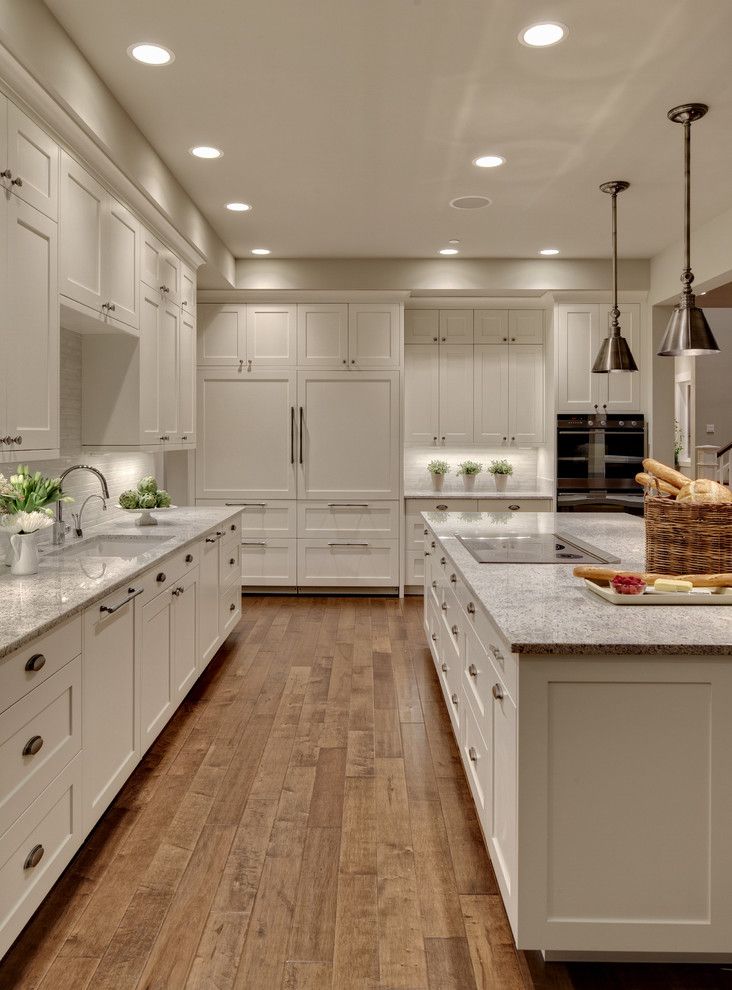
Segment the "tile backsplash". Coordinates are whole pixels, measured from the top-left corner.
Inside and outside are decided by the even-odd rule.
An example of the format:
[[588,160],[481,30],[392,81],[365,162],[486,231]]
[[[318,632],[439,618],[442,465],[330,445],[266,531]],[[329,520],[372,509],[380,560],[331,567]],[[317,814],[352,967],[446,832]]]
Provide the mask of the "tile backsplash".
[[495,491],[495,486],[491,475],[485,470],[492,459],[508,459],[513,466],[514,472],[509,479],[507,491],[514,492],[533,490],[537,488],[539,457],[537,448],[475,447],[462,448],[425,446],[421,447],[408,447],[404,449],[404,487],[406,493],[431,489],[431,478],[426,465],[433,459],[446,460],[450,466],[450,472],[445,478],[443,491],[447,494],[464,491],[461,477],[456,474],[460,462],[469,459],[483,463],[484,470],[476,479],[475,492]]

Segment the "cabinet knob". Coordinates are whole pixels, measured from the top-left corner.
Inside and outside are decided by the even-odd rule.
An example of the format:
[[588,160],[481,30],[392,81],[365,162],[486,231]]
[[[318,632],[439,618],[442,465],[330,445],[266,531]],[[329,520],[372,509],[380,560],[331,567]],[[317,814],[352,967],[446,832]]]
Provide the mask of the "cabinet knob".
[[435,541],[431,541],[431,548],[433,548],[433,550],[436,546],[436,542]]
[[351,359],[351,363],[352,365],[356,364],[356,360],[355,359]]
[[441,665],[441,670],[446,673],[448,671],[448,667],[447,663],[443,662]]
[[507,337],[503,337],[502,340],[504,342],[508,342],[508,338]]
[[457,575],[453,573],[450,577],[450,582],[454,584],[455,584],[457,580],[456,576]]
[[511,340],[511,342],[516,342],[516,338],[514,337],[512,337]]
[[216,542],[216,538],[214,537],[205,537],[205,542],[209,544],[212,544]]
[[25,666],[25,670],[29,672],[36,672],[40,670],[45,666],[46,660],[45,656],[42,654],[35,654],[26,661]]
[[11,438],[11,442],[19,446],[22,445],[23,439],[22,435],[19,434],[14,437]]
[[11,169],[7,168],[0,172],[0,177],[10,179],[12,179],[12,174]]
[[446,342],[447,338],[443,336],[441,339],[441,342]]
[[18,177],[11,179],[11,185],[14,185],[18,187],[22,187],[23,186],[23,182],[22,178]]
[[235,523],[230,525],[230,529],[233,533],[234,532],[237,530],[237,526]]
[[39,752],[43,745],[44,741],[42,736],[38,735],[33,735],[26,743],[23,748],[22,753],[23,756],[34,756]]
[[220,538],[220,537],[224,535],[224,531],[216,531],[216,536]]
[[500,684],[497,683],[492,686],[492,695],[495,700],[502,700],[504,697],[504,693],[502,688]]
[[459,630],[458,625],[454,624],[451,628],[452,633],[455,637],[459,634]]
[[437,584],[436,580],[433,580],[432,583],[432,588],[435,589],[437,588]]
[[236,606],[235,603],[231,603],[230,607],[230,611],[233,612],[236,610]]
[[431,633],[431,639],[436,642],[438,638],[436,633],[432,632],[434,633]]
[[468,753],[469,759],[473,762],[477,762],[478,758],[478,755],[474,747],[469,747]]
[[470,664],[468,668],[468,672],[470,676],[475,677],[477,677],[478,673],[478,669],[477,668],[474,664]]
[[492,644],[489,644],[488,650],[491,652],[495,660],[502,664],[504,663],[504,658],[502,653],[499,648]]
[[469,602],[467,606],[467,610],[468,614],[473,615],[476,613],[476,609],[474,604],[471,600],[471,602]]
[[193,555],[189,553],[189,554],[186,555],[185,560],[186,563],[192,563],[194,559]]
[[347,364],[347,359],[343,359],[342,362],[344,365]]
[[160,583],[162,583],[166,581],[166,574],[163,572],[159,572],[156,577],[156,581]]
[[423,530],[423,535],[426,536],[427,536],[429,531],[426,529]]
[[37,843],[28,854],[24,862],[24,869],[31,869],[36,867],[40,862],[43,857],[45,851],[43,845]]
[[235,563],[235,558],[233,557],[229,559],[229,563],[230,565],[234,565]]
[[453,693],[451,697],[452,703],[456,706],[458,705],[458,701],[459,701],[457,693]]
[[440,558],[440,564],[444,566],[446,563],[446,559],[444,556]]
[[447,511],[448,507],[448,505],[443,503],[444,504],[437,504],[436,506],[436,510],[441,511]]
[[438,337],[436,336],[433,337],[433,342],[438,342]]
[[444,601],[441,605],[441,609],[444,611],[447,611],[448,607],[447,603],[445,602]]
[[181,439],[184,441],[188,439],[187,435],[183,435]]
[[424,554],[425,557],[429,557],[431,555],[429,551],[425,551]]

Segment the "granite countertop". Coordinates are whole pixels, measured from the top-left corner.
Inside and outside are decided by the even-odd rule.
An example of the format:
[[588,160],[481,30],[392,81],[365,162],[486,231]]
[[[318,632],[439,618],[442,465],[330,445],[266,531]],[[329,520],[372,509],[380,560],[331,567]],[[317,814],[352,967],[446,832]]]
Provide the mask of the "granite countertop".
[[[64,549],[49,545],[41,550],[38,574],[21,577],[11,575],[9,568],[0,563],[0,661],[16,649],[114,591],[128,584],[141,573],[228,520],[239,516],[239,511],[228,507],[181,507],[157,513],[157,527],[138,527],[130,514],[111,509],[107,514],[109,518],[86,530],[83,539],[67,539]],[[150,540],[150,545],[141,548],[139,553],[131,557],[103,556],[78,551],[83,544],[103,536],[134,545],[134,537]]]
[[466,491],[462,488],[451,490],[446,489],[441,492],[437,492],[430,488],[405,490],[404,497],[410,499],[418,499],[422,498],[434,500],[447,499],[510,499],[527,500],[550,499],[554,498],[554,489],[549,484],[543,485],[539,483],[536,487],[523,490],[509,488],[506,492],[499,492],[492,488],[481,489],[477,488],[471,492]]
[[607,566],[623,569],[644,571],[644,532],[642,520],[625,514],[523,513],[518,514],[425,512],[423,516],[469,589],[483,605],[515,653],[560,655],[635,654],[661,655],[678,654],[732,655],[732,606],[616,606],[594,595],[572,572],[572,565],[536,564],[478,564],[456,536],[515,533],[560,532],[621,558],[621,563]]

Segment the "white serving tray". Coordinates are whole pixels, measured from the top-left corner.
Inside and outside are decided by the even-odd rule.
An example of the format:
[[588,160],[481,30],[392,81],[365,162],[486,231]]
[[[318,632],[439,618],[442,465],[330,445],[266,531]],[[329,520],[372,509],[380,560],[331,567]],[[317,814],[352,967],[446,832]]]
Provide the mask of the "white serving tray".
[[687,593],[656,592],[651,588],[647,588],[643,594],[637,595],[623,595],[618,593],[609,585],[600,585],[589,579],[585,579],[585,585],[597,595],[615,605],[628,606],[661,605],[701,606],[706,605],[732,605],[732,588],[711,589],[707,588],[696,588]]

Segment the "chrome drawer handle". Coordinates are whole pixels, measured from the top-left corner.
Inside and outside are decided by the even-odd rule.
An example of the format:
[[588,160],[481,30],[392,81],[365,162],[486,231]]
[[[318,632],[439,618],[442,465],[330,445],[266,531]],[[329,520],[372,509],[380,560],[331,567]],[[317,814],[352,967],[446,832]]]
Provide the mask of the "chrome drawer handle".
[[242,541],[242,546],[267,546],[267,540],[261,540],[259,541]]
[[517,504],[510,504],[508,507],[509,510],[511,510],[515,511],[520,510],[520,506]]
[[231,524],[230,527],[230,531],[235,532],[236,532],[237,528],[237,524]]
[[227,506],[256,507],[266,507],[267,503],[263,502],[225,502],[226,507]]
[[33,756],[37,754],[43,746],[44,741],[41,735],[33,735],[26,743],[23,748],[22,753],[23,756]]
[[144,589],[135,589],[131,586],[128,590],[128,597],[116,605],[111,607],[104,605],[100,606],[100,612],[110,615],[115,613],[141,594]]
[[477,677],[478,673],[478,669],[477,668],[474,664],[470,664],[468,668],[468,672],[470,676],[475,677]]
[[458,700],[459,702],[458,696],[455,692],[451,697],[452,702],[456,707],[458,704]]
[[447,511],[448,507],[447,504],[437,504],[436,506],[436,510],[441,511]]
[[444,601],[441,605],[441,609],[444,611],[447,611],[448,607],[447,603],[445,602]]
[[448,666],[447,664],[443,662],[441,665],[441,670],[446,673],[448,670]]
[[473,615],[477,612],[476,611],[475,605],[472,601],[470,602],[469,602],[467,606],[467,610],[468,614]]
[[368,508],[370,503],[328,503],[327,506],[329,508],[346,507],[353,507]]
[[503,700],[504,696],[503,690],[500,684],[494,684],[492,688],[492,695],[495,700]]
[[450,582],[454,584],[457,581],[456,574],[452,573],[450,577]]
[[469,759],[473,762],[477,762],[478,758],[478,755],[474,747],[470,747],[468,751]]
[[43,857],[45,851],[43,845],[39,844],[33,847],[27,856],[24,863],[24,869],[31,869],[36,867],[40,862]]
[[329,542],[328,545],[330,547],[369,547],[369,542]]
[[459,630],[457,625],[455,623],[451,628],[452,633],[455,637],[459,634]]
[[46,657],[42,654],[35,654],[26,661],[25,666],[25,670],[29,672],[36,672],[42,669],[46,662]]

